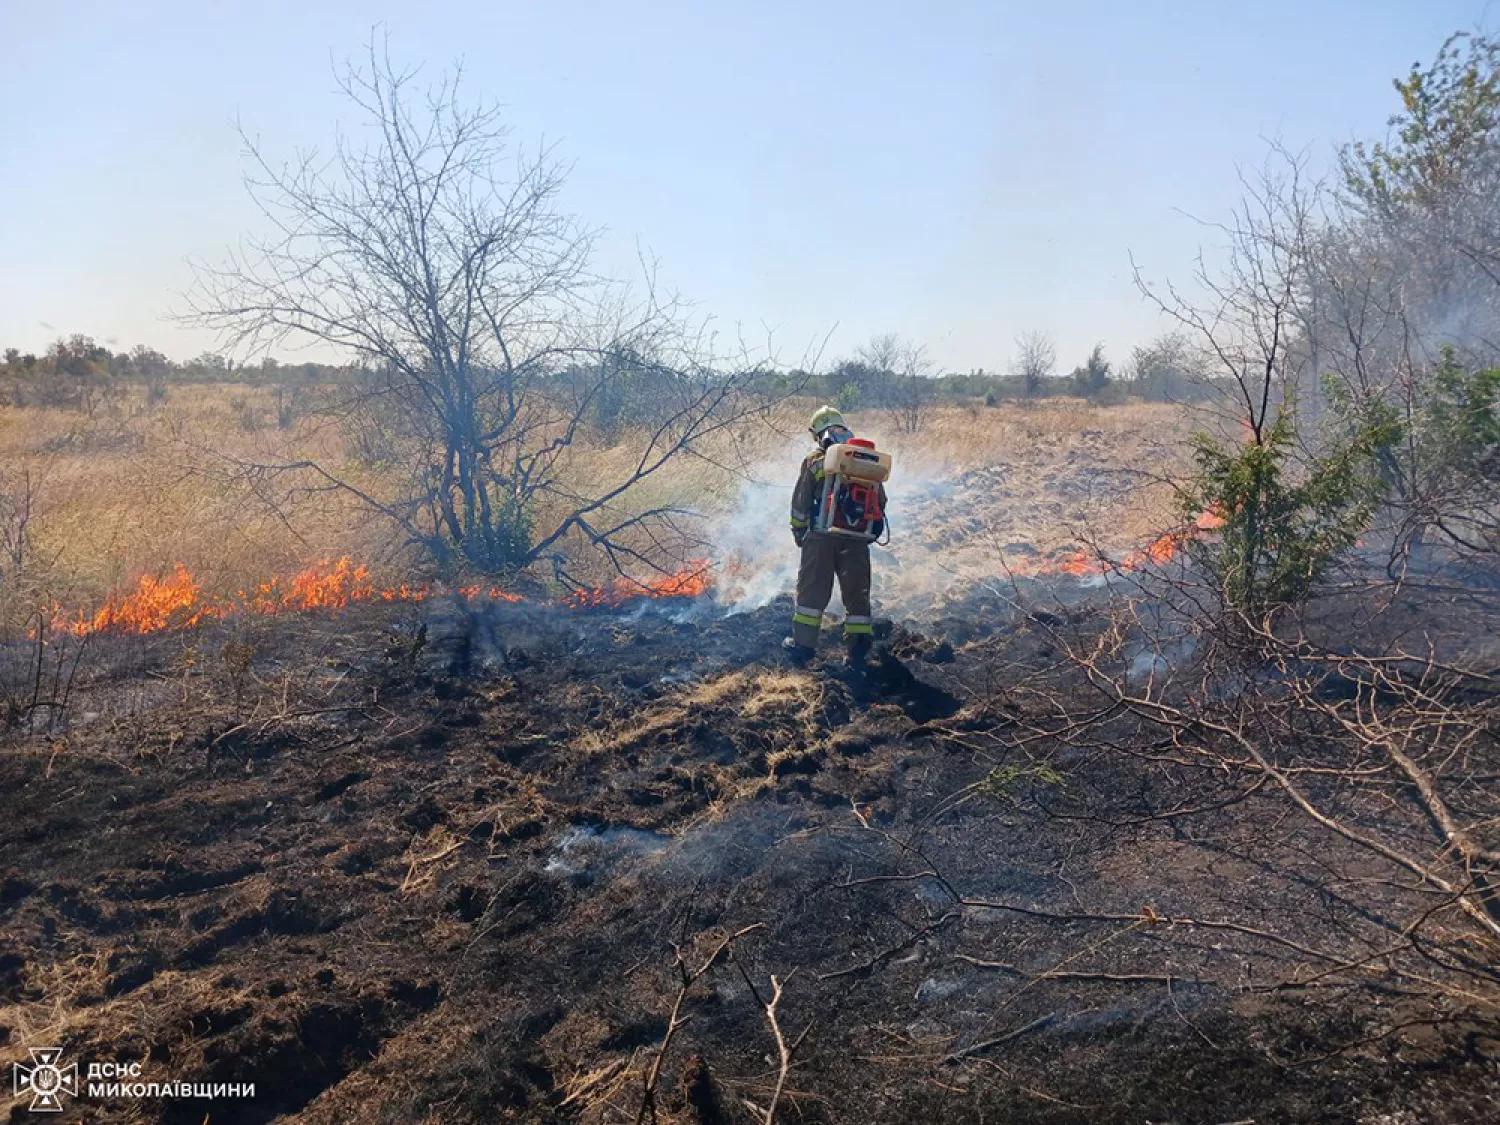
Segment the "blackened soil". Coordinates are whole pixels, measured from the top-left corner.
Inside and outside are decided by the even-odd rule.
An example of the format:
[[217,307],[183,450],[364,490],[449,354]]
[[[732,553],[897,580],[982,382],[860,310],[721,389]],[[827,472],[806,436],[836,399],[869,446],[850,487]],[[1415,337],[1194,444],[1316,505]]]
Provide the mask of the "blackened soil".
[[[62,1119],[200,1122],[636,1121],[727,1122],[763,1120],[777,1089],[776,1045],[765,1007],[780,980],[779,1030],[799,1046],[776,1108],[776,1121],[1462,1122],[1497,1120],[1494,1045],[1482,1028],[1427,1025],[1418,1035],[1372,1036],[1391,1021],[1364,996],[1259,993],[1242,982],[1286,968],[1264,952],[1166,928],[1055,921],[957,904],[956,893],[1043,910],[1196,913],[1242,907],[1254,871],[1232,857],[1209,861],[1169,828],[1100,829],[1050,817],[1042,781],[954,801],[994,765],[984,738],[1007,714],[991,704],[1012,670],[980,662],[962,643],[895,630],[865,668],[846,669],[832,646],[807,670],[781,663],[785,605],[726,619],[707,606],[667,603],[598,614],[452,606],[259,621],[232,633],[123,640],[96,648],[58,729],[10,739],[0,763],[0,1063],[26,1061],[29,1047],[60,1046],[76,1062],[140,1062],[144,1081],[255,1083],[254,1099],[74,1099]],[[995,619],[1014,662],[1046,662],[1046,633]],[[1114,774],[1076,784],[1129,785]]]

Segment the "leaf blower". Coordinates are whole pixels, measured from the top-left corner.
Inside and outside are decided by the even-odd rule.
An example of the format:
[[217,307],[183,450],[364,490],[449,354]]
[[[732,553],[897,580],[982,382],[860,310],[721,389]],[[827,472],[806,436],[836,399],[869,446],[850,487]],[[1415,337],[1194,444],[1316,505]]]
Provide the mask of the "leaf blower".
[[848,442],[830,445],[824,456],[824,481],[812,531],[871,542],[877,539],[876,524],[886,522],[881,499],[881,486],[889,477],[892,465],[891,454],[877,450],[873,441],[852,437]]

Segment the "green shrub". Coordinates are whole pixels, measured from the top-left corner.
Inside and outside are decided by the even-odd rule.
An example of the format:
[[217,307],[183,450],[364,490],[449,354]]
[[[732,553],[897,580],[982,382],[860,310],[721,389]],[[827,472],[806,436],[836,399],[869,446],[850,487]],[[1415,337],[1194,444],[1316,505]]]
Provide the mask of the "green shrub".
[[1194,438],[1195,475],[1182,498],[1188,516],[1211,510],[1225,520],[1217,535],[1194,542],[1188,550],[1214,577],[1228,607],[1258,618],[1300,601],[1336,558],[1354,544],[1369,523],[1380,495],[1377,455],[1397,436],[1389,424],[1379,422],[1363,425],[1323,456],[1297,458],[1294,413],[1289,405],[1280,410],[1271,428],[1237,448],[1228,448],[1203,433]]
[[1381,395],[1357,397],[1346,383],[1332,377],[1325,381],[1325,393],[1338,429],[1348,434],[1379,429],[1390,437],[1378,452],[1384,498],[1398,511],[1408,541],[1421,541],[1427,529],[1436,527],[1457,547],[1484,552],[1500,552],[1500,368],[1467,369],[1452,348],[1445,348],[1437,366],[1408,387],[1400,408]]

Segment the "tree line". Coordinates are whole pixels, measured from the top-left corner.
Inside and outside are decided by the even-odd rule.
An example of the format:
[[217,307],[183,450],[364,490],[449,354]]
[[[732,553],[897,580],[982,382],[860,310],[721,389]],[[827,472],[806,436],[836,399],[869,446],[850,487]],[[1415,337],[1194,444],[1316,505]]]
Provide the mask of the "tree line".
[[144,344],[117,352],[86,334],[73,334],[51,343],[40,355],[9,346],[0,351],[0,403],[15,406],[57,407],[93,411],[114,388],[143,385],[151,397],[162,398],[172,384],[319,385],[346,378],[348,367],[317,363],[288,364],[267,356],[251,364],[235,364],[224,356],[209,351],[187,361],[177,361]]
[[[996,405],[1001,402],[1069,396],[1112,405],[1132,398],[1155,402],[1195,402],[1208,395],[1214,383],[1183,332],[1168,333],[1135,348],[1118,369],[1099,343],[1069,372],[1059,372],[1055,345],[1045,333],[1033,332],[1017,337],[1014,356],[1003,371],[976,367],[966,372],[943,371],[926,358],[925,348],[892,334],[880,335],[822,371],[766,366],[761,379],[768,392],[793,390],[837,404],[841,410],[880,409],[904,413],[902,430],[915,429],[926,406],[947,403]],[[358,363],[286,362],[267,356],[243,363],[210,351],[180,362],[145,344],[117,352],[84,333],[58,338],[40,354],[11,347],[0,349],[0,404],[93,410],[114,388],[145,387],[150,398],[164,399],[172,385],[227,384],[274,387],[309,387],[370,382],[378,372]],[[645,405],[659,396],[651,373],[641,368],[612,383],[591,414],[608,431],[639,418]],[[553,373],[559,382],[578,378],[582,369],[573,364]]]

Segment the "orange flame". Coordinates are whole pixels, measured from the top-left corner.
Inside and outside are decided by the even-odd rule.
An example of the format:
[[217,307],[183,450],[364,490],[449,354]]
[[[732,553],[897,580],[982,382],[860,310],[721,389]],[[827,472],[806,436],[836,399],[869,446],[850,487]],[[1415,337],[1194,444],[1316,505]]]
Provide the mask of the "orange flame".
[[[80,636],[98,633],[141,634],[190,627],[206,621],[241,616],[264,616],[320,609],[338,609],[365,602],[421,602],[441,591],[430,585],[377,586],[367,566],[345,558],[321,561],[287,579],[274,578],[248,591],[220,598],[205,597],[200,582],[180,563],[170,576],[143,575],[131,592],[110,596],[96,612],[67,615],[60,606],[51,606],[49,627],[54,631]],[[678,573],[641,583],[622,578],[605,587],[579,589],[557,603],[575,609],[618,606],[637,597],[669,598],[701,596],[711,588],[711,575],[706,562],[696,562]],[[512,603],[526,601],[523,596],[494,586],[468,585],[451,591],[467,599],[485,598]]]
[[699,561],[683,571],[645,582],[619,577],[609,586],[577,590],[562,600],[562,604],[571,608],[615,607],[639,597],[658,599],[665,598],[694,598],[707,593],[711,586],[711,573],[707,561]]
[[[49,629],[78,636],[93,634],[146,634],[239,616],[268,616],[288,612],[343,608],[364,602],[421,602],[443,591],[430,585],[377,586],[368,567],[344,557],[318,562],[288,579],[274,578],[247,592],[217,598],[204,596],[201,584],[182,563],[168,576],[143,575],[130,593],[111,595],[95,612],[69,615],[56,605],[49,609]],[[1168,562],[1186,543],[1224,525],[1223,514],[1209,508],[1191,523],[1163,534],[1149,544],[1115,561],[1088,551],[1076,551],[1053,561],[1013,562],[1009,573],[1022,578],[1061,574],[1084,579],[1115,571],[1131,571]],[[708,561],[700,560],[675,573],[642,582],[621,576],[608,585],[578,589],[555,602],[568,609],[614,608],[639,598],[697,598],[711,591],[715,580]],[[469,600],[482,598],[513,603],[526,601],[526,597],[494,586],[468,585],[450,591]]]
[[1038,577],[1061,574],[1083,579],[1104,575],[1109,572],[1130,572],[1154,565],[1158,566],[1169,562],[1187,543],[1223,526],[1225,521],[1221,512],[1211,508],[1198,514],[1191,523],[1164,533],[1145,546],[1114,561],[1100,554],[1080,550],[1050,561],[1011,562],[1007,567],[1015,577]]
[[80,635],[96,632],[135,633],[143,634],[173,627],[186,627],[197,623],[204,618],[208,608],[202,603],[200,586],[183,565],[179,564],[172,576],[163,578],[147,575],[141,578],[135,591],[124,596],[112,596],[92,615],[66,619],[61,617],[58,607],[54,607],[52,627]]

